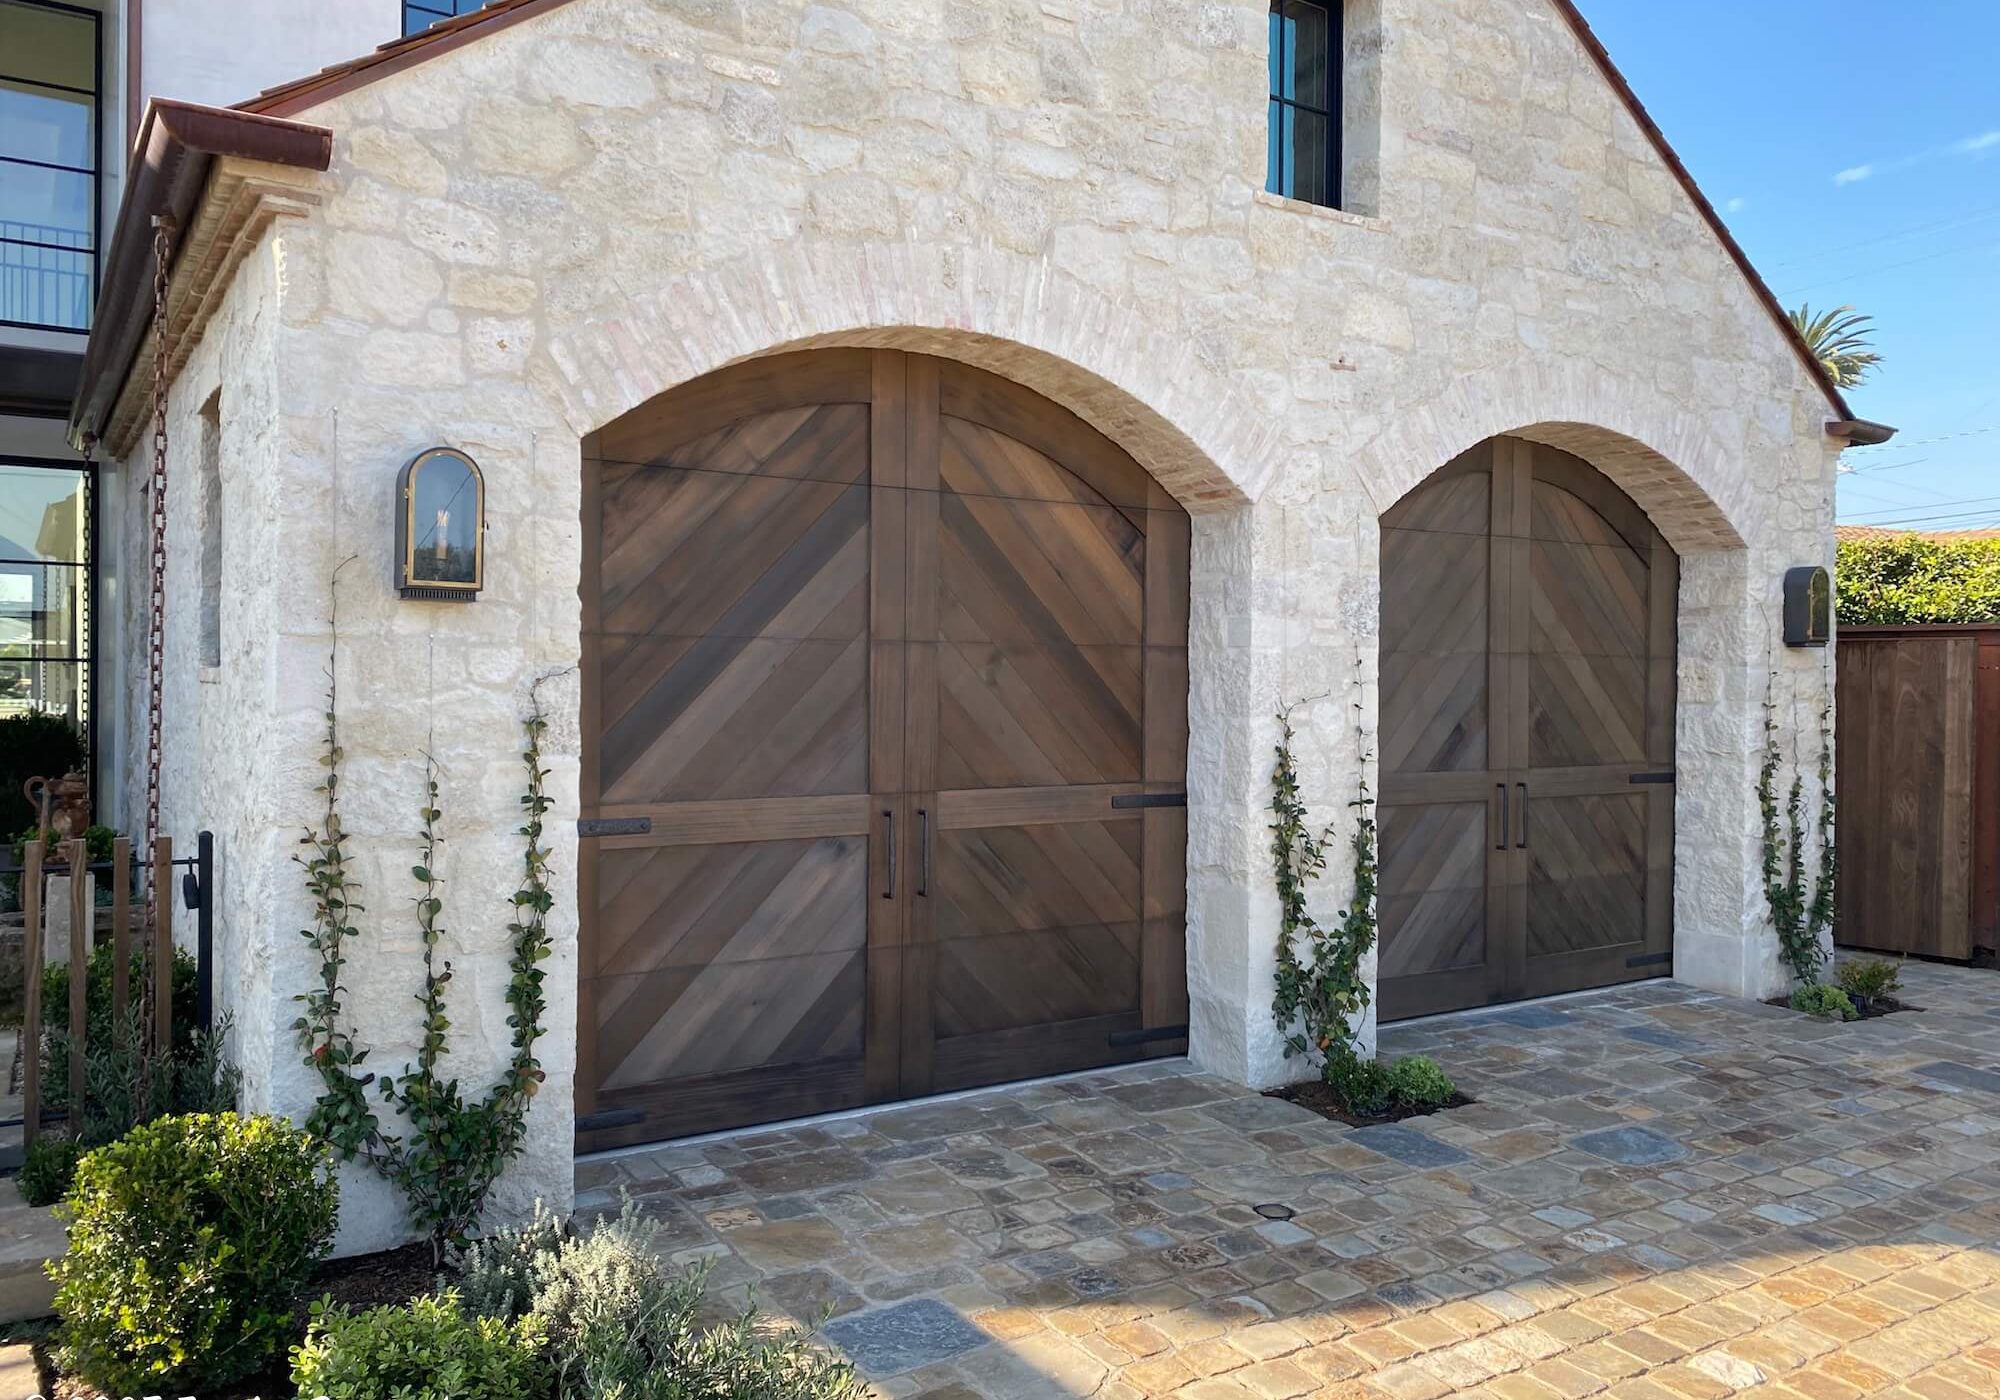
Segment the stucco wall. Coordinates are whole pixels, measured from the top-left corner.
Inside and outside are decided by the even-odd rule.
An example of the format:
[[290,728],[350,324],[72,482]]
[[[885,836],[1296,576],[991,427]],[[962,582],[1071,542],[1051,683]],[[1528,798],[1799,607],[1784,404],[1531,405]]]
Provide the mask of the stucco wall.
[[[1676,971],[1724,991],[1764,993],[1777,968],[1757,889],[1754,789],[1768,672],[1776,666],[1786,730],[1818,713],[1824,657],[1776,649],[1781,568],[1830,558],[1833,455],[1820,430],[1830,407],[1571,33],[1544,0],[1381,0],[1370,219],[1312,209],[1263,195],[1266,6],[1259,0],[996,3],[578,0],[304,114],[337,133],[317,215],[281,225],[237,288],[216,338],[273,355],[269,428],[225,473],[249,474],[273,569],[254,578],[258,659],[225,686],[259,740],[254,757],[208,778],[207,801],[257,812],[231,860],[239,885],[227,956],[256,971],[240,998],[259,1102],[296,1110],[310,1097],[284,998],[310,975],[284,836],[311,816],[331,571],[351,554],[340,598],[348,821],[370,890],[367,951],[349,970],[359,1024],[386,1069],[411,1050],[416,945],[402,900],[422,748],[442,758],[456,1044],[474,1082],[504,1057],[504,939],[491,900],[512,881],[519,716],[532,678],[577,659],[578,439],[653,394],[731,360],[799,343],[888,343],[959,355],[1027,382],[1118,437],[1195,513],[1189,951],[1195,1058],[1229,1076],[1264,1084],[1286,1075],[1268,1008],[1277,911],[1268,866],[1268,777],[1278,701],[1321,695],[1300,714],[1303,790],[1340,828],[1374,721],[1378,513],[1429,472],[1488,434],[1521,429],[1589,456],[1652,512],[1683,557]],[[440,441],[467,449],[486,467],[491,503],[489,590],[473,608],[398,603],[389,587],[391,483],[413,451]],[[507,1204],[567,1195],[574,1004],[575,677],[564,677],[552,750],[558,911],[547,1085]],[[1329,915],[1348,893],[1337,869],[1317,895]]]

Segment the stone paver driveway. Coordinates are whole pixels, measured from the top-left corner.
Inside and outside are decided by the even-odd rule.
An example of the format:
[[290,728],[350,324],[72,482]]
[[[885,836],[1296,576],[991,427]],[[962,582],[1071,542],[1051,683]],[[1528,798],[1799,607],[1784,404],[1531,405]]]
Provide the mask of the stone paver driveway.
[[1950,1400],[2000,1391],[2000,974],[1912,965],[1905,996],[1929,1010],[1841,1027],[1664,983],[1389,1031],[1387,1052],[1435,1054],[1478,1104],[1392,1128],[1352,1130],[1167,1062],[826,1123],[578,1164],[586,1207],[629,1189],[665,1222],[678,1259],[712,1258],[716,1285],[804,1319],[832,1312],[824,1336],[855,1359],[883,1395],[936,1397],[1338,1397],[1659,1400],[1747,1393],[1826,1400],[1876,1393]]

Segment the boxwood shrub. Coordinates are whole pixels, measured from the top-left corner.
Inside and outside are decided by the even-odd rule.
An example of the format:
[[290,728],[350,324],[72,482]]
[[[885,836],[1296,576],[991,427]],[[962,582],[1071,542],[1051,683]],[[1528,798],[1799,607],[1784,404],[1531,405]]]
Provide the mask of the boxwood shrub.
[[295,1333],[302,1288],[331,1245],[337,1219],[337,1191],[325,1147],[283,1119],[223,1113],[160,1118],[83,1157],[64,1210],[70,1224],[67,1252],[49,1265],[67,1368],[110,1394],[205,1393],[261,1370],[282,1354]]

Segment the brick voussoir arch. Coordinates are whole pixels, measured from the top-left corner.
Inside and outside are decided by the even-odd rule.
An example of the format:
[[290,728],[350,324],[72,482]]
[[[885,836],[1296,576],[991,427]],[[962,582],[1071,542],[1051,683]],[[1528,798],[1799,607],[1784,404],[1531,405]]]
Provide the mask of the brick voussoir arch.
[[1762,532],[1767,506],[1751,487],[1742,448],[1728,449],[1700,416],[1673,405],[1645,384],[1588,366],[1541,358],[1458,380],[1432,401],[1403,414],[1359,455],[1355,469],[1382,512],[1446,463],[1485,439],[1505,433],[1542,442],[1587,460],[1625,491],[1649,516],[1678,553],[1739,550]]
[[672,281],[555,335],[537,372],[551,380],[572,427],[583,436],[677,385],[737,361],[783,351],[834,345],[878,346],[951,357],[1006,376],[1071,410],[1123,447],[1193,514],[1223,510],[1254,501],[1274,474],[1279,441],[1267,414],[1197,359],[1187,340],[1149,325],[1141,307],[1111,300],[1042,259],[993,249],[805,243],[748,255]]

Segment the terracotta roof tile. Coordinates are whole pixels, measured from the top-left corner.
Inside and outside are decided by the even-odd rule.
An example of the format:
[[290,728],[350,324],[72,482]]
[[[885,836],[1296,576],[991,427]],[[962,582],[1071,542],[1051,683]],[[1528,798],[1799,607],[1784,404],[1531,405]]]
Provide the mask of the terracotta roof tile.
[[[369,54],[269,90],[239,105],[240,110],[288,118],[321,102],[420,64],[486,35],[557,8],[570,0],[492,0],[484,7],[381,46]],[[1841,392],[1791,322],[1784,309],[1728,229],[1572,0],[1549,0],[1568,24],[1742,273],[1807,370],[1843,420],[1854,417]]]

